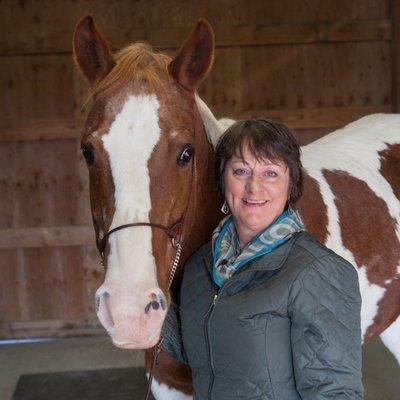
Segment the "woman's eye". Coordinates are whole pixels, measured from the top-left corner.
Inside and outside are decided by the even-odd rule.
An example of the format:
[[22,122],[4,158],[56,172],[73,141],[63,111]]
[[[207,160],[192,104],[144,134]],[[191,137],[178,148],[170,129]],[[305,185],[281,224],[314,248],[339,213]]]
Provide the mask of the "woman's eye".
[[247,175],[247,171],[245,169],[237,168],[239,169],[234,169],[233,173],[235,174],[233,175],[241,176],[245,176]]
[[267,171],[266,174],[268,177],[276,177],[279,175],[274,171]]
[[85,160],[88,165],[92,165],[94,162],[94,155],[93,150],[91,147],[87,146],[82,146],[82,153]]
[[194,149],[192,145],[187,145],[180,154],[177,161],[178,165],[182,166],[186,164],[190,161],[193,156],[194,152]]

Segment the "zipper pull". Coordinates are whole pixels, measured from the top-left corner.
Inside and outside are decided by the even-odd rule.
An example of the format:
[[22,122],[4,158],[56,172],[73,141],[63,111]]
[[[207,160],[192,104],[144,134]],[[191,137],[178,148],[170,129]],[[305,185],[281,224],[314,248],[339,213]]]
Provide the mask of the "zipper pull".
[[213,300],[212,305],[213,303],[213,307],[215,305],[218,297],[218,294],[215,294]]

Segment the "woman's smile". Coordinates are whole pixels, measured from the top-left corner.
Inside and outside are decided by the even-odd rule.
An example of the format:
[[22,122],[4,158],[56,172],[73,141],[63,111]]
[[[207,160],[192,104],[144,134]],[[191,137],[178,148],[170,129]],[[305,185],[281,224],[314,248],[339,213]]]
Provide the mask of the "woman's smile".
[[284,209],[288,199],[289,185],[290,177],[289,170],[284,162],[276,161],[265,159],[259,160],[251,153],[247,147],[244,147],[241,155],[234,155],[227,162],[224,175],[225,197],[233,216],[241,247],[242,249],[250,240],[250,239],[262,231],[267,227],[281,214]]
[[253,207],[260,207],[265,205],[269,201],[265,200],[259,200],[253,199],[243,198],[243,201],[246,206]]

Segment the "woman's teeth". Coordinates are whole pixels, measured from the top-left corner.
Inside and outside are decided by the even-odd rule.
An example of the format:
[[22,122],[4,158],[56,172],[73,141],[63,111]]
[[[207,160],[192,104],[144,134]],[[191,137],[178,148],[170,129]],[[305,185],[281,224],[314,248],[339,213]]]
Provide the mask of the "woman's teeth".
[[248,204],[255,205],[261,205],[266,203],[268,201],[266,200],[255,200],[247,199],[243,199],[244,202]]

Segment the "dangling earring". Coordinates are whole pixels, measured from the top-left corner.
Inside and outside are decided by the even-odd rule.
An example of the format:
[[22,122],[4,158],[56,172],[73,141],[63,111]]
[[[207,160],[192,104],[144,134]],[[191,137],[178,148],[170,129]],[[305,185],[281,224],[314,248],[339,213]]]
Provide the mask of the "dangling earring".
[[230,210],[229,211],[229,207],[226,201],[225,200],[221,208],[221,212],[225,214],[228,214]]

